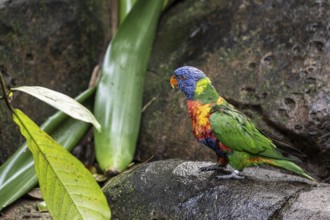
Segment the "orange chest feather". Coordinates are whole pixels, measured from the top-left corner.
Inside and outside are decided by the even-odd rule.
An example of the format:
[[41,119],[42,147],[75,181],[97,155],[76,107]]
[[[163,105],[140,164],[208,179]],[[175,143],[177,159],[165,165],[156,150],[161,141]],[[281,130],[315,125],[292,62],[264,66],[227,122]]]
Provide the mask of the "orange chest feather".
[[[211,135],[212,137],[212,131],[210,121],[209,122],[210,113],[213,103],[202,104],[200,101],[194,100],[187,100],[187,106],[192,122],[192,129],[195,136],[195,137],[199,139],[204,137],[204,138]],[[219,97],[216,102],[216,104],[222,104],[225,100],[221,97]]]
[[202,104],[198,101],[192,100],[188,100],[187,102],[187,106],[192,122],[192,128],[194,135],[198,138],[211,131],[211,126],[209,120],[210,112],[211,108],[211,104]]

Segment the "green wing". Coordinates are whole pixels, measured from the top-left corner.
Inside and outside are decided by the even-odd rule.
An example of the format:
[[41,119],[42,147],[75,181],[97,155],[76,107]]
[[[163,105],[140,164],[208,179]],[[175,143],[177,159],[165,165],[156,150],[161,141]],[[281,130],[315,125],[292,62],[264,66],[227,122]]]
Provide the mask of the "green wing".
[[214,105],[211,111],[210,121],[212,130],[218,139],[225,145],[235,151],[240,151],[252,154],[271,158],[276,159],[283,159],[287,160],[287,158],[283,157],[281,153],[277,151],[276,146],[272,142],[272,141],[263,135],[248,118],[239,112],[231,106]]

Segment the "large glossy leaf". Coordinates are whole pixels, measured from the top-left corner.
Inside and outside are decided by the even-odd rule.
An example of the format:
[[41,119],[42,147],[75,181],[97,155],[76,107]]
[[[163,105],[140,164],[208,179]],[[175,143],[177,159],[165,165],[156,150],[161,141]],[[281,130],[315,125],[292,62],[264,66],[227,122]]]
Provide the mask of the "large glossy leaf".
[[119,23],[122,24],[122,23],[133,6],[135,4],[136,0],[120,0],[119,3]]
[[43,101],[57,109],[67,114],[76,119],[92,123],[99,132],[102,130],[100,125],[91,112],[78,102],[72,98],[68,96],[50,89],[38,86],[21,86],[23,87],[12,88],[12,90],[16,90],[24,92],[37,98]]
[[138,0],[121,25],[116,35],[109,46],[105,56],[101,72],[101,79],[97,89],[94,112],[96,117],[102,125],[102,134],[95,132],[96,155],[99,165],[104,172],[111,174],[123,171],[133,159],[140,126],[142,99],[144,83],[144,79],[158,21],[163,5],[163,0]]
[[[0,210],[10,204],[33,188],[37,183],[37,179],[34,168],[34,163],[32,155],[28,149],[26,143],[23,143],[19,148],[5,163],[0,166]],[[87,123],[74,119],[60,111],[53,115],[41,125],[41,128],[69,151],[73,149],[81,139],[82,137],[91,126]],[[91,110],[94,100],[95,88],[90,88],[78,96],[76,100]]]
[[90,173],[80,162],[42,130],[20,110],[15,109],[13,116],[15,122],[20,128],[21,133],[27,139],[27,144],[33,155],[36,173],[39,181],[41,191],[50,213],[54,219],[110,219],[110,211],[103,193]]

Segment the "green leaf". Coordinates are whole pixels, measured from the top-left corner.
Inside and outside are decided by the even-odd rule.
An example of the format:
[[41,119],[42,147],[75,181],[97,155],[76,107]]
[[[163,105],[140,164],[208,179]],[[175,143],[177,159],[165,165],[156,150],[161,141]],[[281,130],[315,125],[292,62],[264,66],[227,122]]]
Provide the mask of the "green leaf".
[[[35,172],[33,158],[31,152],[28,150],[26,142],[19,147],[19,148],[5,163],[0,166],[0,210],[7,206],[31,190],[35,185],[36,187],[38,181]],[[90,127],[90,124],[70,117],[66,114],[60,111],[58,111],[41,125],[42,130],[49,134],[59,143],[69,151],[71,151],[78,143],[86,132]],[[91,109],[93,105],[94,101],[95,88],[90,88],[79,95],[76,100],[88,108]]]
[[135,4],[136,0],[120,0],[119,3],[119,23],[122,24],[122,23],[133,6]]
[[15,122],[20,128],[21,133],[27,139],[27,144],[33,155],[36,173],[39,181],[41,191],[50,213],[54,219],[110,219],[110,210],[104,195],[97,183],[89,172],[80,162],[42,130],[20,110],[15,109],[13,117]]
[[23,86],[21,87],[14,88],[10,89],[19,91],[24,92],[37,98],[41,100],[59,110],[67,114],[76,119],[83,121],[92,123],[99,132],[101,132],[101,126],[98,122],[94,116],[89,110],[72,98],[68,96],[58,92],[51,90],[47,88],[36,86]]
[[163,6],[163,1],[159,0],[139,0],[135,4],[123,22],[108,48],[104,58],[101,74],[101,78],[96,92],[95,101],[94,113],[96,117],[102,125],[102,134],[95,132],[96,157],[99,165],[102,170],[109,175],[118,173],[126,169],[133,158],[140,127],[140,123],[145,76],[151,49],[155,35],[159,17]]

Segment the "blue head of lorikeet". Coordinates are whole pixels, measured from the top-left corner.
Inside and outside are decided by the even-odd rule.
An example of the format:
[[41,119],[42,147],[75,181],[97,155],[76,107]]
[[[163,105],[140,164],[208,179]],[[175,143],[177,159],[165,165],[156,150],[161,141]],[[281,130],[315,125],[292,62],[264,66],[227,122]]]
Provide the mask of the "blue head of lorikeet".
[[197,82],[201,79],[206,77],[206,75],[200,70],[194,67],[189,66],[185,66],[179,68],[174,71],[174,75],[171,78],[170,82],[172,87],[177,86],[178,86],[181,91],[186,95],[187,99],[193,99],[196,87]]

